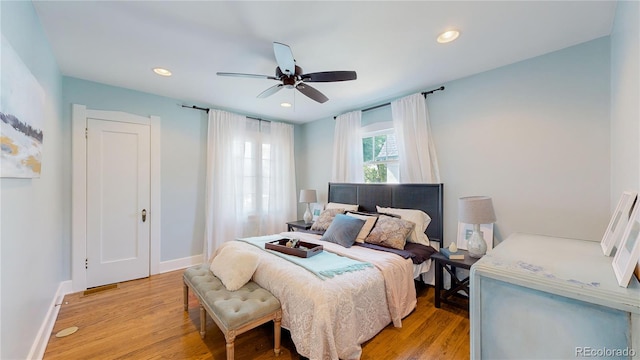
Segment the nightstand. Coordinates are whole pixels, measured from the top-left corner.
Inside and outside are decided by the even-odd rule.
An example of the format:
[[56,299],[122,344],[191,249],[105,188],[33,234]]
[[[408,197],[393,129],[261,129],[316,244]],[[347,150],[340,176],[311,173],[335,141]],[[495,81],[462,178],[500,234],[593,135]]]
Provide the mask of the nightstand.
[[[465,254],[465,259],[450,259],[438,252],[433,254],[431,258],[435,263],[435,287],[434,304],[436,308],[440,308],[441,302],[445,303],[465,309],[468,309],[469,285],[469,276],[461,279],[456,273],[456,268],[460,268],[469,270],[473,264],[480,259],[470,257],[466,250],[458,250]],[[444,289],[443,276],[443,268],[451,275],[451,285],[449,289]],[[463,298],[459,291],[466,293],[466,300],[467,304],[463,304],[452,300],[453,297]]]
[[287,224],[288,231],[303,230],[309,230],[311,227],[313,223],[307,223],[306,224],[304,220],[299,220],[290,222],[285,223]]

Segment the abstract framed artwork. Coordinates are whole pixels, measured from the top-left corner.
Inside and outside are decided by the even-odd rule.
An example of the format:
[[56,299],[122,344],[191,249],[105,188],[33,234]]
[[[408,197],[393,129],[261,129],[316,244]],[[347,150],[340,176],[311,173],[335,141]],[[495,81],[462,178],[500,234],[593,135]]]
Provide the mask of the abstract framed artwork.
[[622,237],[619,248],[617,250],[612,263],[613,269],[620,286],[627,287],[631,279],[635,267],[640,257],[640,206],[635,206],[631,216],[623,234]]
[[601,241],[601,246],[605,256],[611,256],[614,248],[618,248],[621,239],[628,222],[637,197],[637,192],[633,191],[624,191],[620,198]]
[[11,46],[3,35],[1,40],[2,68],[0,98],[0,177],[19,178],[39,178],[41,173],[42,159],[44,112],[44,92],[39,83]]

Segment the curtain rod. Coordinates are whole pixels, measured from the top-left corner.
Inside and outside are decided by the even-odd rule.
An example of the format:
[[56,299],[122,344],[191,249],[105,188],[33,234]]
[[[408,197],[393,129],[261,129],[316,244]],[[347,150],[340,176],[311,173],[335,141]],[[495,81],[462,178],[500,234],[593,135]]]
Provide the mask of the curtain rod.
[[[188,106],[190,105],[181,105],[181,107],[185,108],[189,108],[204,111],[208,114],[210,109],[208,108],[199,107],[194,105]],[[249,116],[246,116],[246,118],[259,121],[267,122],[271,122],[271,121],[253,117]]]
[[[380,108],[392,104],[389,102],[377,105],[361,110],[363,112],[364,112]],[[421,93],[426,99],[427,95],[432,94],[437,91],[441,91],[446,89],[445,88],[444,86],[439,87],[439,88],[427,91]],[[334,121],[337,117],[338,116],[334,116]]]

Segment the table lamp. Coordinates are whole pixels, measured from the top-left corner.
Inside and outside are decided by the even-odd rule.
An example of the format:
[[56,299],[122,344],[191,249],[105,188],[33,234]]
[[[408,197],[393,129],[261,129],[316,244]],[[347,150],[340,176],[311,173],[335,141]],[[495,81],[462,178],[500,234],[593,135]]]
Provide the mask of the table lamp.
[[486,254],[487,249],[487,245],[480,231],[480,225],[494,223],[496,218],[491,198],[484,196],[472,196],[468,197],[463,197],[459,198],[459,209],[458,216],[461,223],[473,224],[473,231],[468,240],[467,248],[470,257],[479,258]]
[[311,190],[308,189],[300,191],[299,200],[300,203],[306,203],[306,209],[303,218],[306,224],[311,223],[312,219],[312,214],[310,210],[310,203],[313,203],[317,201],[316,190]]

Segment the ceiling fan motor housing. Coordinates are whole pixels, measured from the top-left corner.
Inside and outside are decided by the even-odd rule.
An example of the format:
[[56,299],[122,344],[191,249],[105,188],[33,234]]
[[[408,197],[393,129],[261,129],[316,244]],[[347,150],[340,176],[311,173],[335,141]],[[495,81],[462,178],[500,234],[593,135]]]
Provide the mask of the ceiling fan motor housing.
[[276,68],[275,73],[275,77],[283,81],[284,85],[294,85],[297,79],[298,81],[303,72],[302,68],[296,65],[295,68],[295,74],[291,75],[288,75],[282,72],[279,66],[277,67]]

